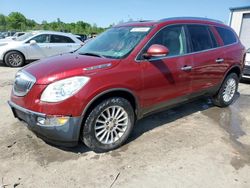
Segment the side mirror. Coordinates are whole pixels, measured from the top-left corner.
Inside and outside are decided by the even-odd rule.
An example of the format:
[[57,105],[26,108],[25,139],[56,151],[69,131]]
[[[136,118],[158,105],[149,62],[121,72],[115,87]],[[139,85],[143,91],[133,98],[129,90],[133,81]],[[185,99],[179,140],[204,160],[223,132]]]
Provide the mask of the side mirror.
[[36,43],[36,41],[35,40],[31,40],[29,43],[31,44],[29,45],[35,45]]
[[146,54],[143,54],[144,58],[149,59],[153,57],[164,57],[168,55],[169,53],[169,49],[166,47],[162,45],[156,44],[154,44],[150,46],[147,51]]

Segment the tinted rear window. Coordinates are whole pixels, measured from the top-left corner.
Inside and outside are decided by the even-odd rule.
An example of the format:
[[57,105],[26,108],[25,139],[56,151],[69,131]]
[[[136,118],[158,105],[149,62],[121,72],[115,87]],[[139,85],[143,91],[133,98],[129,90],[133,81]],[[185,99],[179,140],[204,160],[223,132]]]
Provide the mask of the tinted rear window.
[[74,43],[74,41],[70,38],[65,36],[57,35],[51,35],[51,43]]
[[211,35],[210,37],[210,32],[207,26],[201,25],[189,25],[187,26],[190,36],[191,40],[192,48],[194,52],[201,51],[213,48],[215,44],[214,43],[212,40]]
[[223,41],[224,45],[228,45],[236,42],[237,40],[234,34],[231,30],[224,28],[219,27],[215,27],[216,29]]

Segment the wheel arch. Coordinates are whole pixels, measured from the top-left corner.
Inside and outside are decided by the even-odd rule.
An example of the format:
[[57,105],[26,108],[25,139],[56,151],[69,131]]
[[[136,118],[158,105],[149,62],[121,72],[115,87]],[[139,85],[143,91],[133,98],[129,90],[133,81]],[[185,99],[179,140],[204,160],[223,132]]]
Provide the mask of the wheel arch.
[[239,65],[234,65],[236,66],[233,66],[229,69],[228,70],[225,75],[223,80],[231,73],[236,73],[237,74],[239,79],[241,78],[242,70]]
[[138,99],[133,92],[128,89],[122,88],[115,88],[117,89],[112,89],[104,91],[97,95],[89,102],[85,108],[82,113],[83,121],[81,122],[84,122],[87,116],[91,111],[97,105],[102,101],[108,98],[113,97],[121,97],[127,99],[131,104],[133,108],[135,113],[135,117],[138,118],[139,115],[140,117],[139,108],[139,103]]

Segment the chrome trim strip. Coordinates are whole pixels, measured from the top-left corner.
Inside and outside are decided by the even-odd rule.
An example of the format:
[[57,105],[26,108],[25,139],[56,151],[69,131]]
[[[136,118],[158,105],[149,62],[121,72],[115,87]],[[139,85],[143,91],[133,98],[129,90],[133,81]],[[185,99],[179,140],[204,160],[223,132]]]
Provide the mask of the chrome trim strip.
[[24,70],[20,70],[25,74],[28,75],[32,80],[32,81],[36,82],[36,78],[31,74]]
[[[213,24],[209,24],[195,23],[178,23],[174,24],[170,24],[163,27],[156,32],[147,42],[141,49],[139,52],[136,56],[134,60],[135,62],[139,63],[145,61],[150,61],[146,59],[140,60],[138,60],[138,57],[142,51],[155,36],[163,29],[164,29],[169,26],[178,25],[199,25],[212,26],[217,27],[226,28],[228,27],[224,27]],[[227,47],[238,44],[239,43],[239,39],[238,38],[235,34],[234,32],[233,32],[235,36],[236,40],[236,42],[228,45],[225,45],[209,49],[201,51],[193,52],[188,53],[179,55],[169,56],[158,58],[151,59],[151,61],[155,61],[158,60],[171,58],[183,56],[191,55],[195,54],[209,51]]]
[[107,68],[111,66],[113,64],[109,63],[107,64],[103,64],[89,67],[83,68],[83,70],[87,71],[99,69]]
[[[32,75],[24,70],[20,70],[22,71],[18,71],[15,76],[15,79],[12,90],[13,90],[14,95],[21,97],[25,96],[31,89],[36,82],[36,78]],[[21,92],[21,93],[16,92],[14,88],[15,88],[16,81],[17,77],[19,74],[23,74],[28,77],[29,80],[25,80],[32,83],[26,90],[25,92]]]
[[8,101],[8,103],[10,107],[18,110],[23,112],[27,114],[31,114],[32,116],[32,114],[36,115],[40,117],[46,117],[46,114],[41,113],[32,111],[22,107],[16,104],[11,101]]

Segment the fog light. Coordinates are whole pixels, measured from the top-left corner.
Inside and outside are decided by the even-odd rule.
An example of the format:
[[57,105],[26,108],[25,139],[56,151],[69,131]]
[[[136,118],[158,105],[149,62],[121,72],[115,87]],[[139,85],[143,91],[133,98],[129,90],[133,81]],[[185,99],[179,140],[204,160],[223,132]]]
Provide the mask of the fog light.
[[38,117],[37,120],[38,124],[44,125],[45,123],[45,118],[42,117]]
[[61,126],[67,123],[69,119],[69,117],[67,116],[46,116],[46,118],[40,117],[37,118],[37,124],[41,126]]

